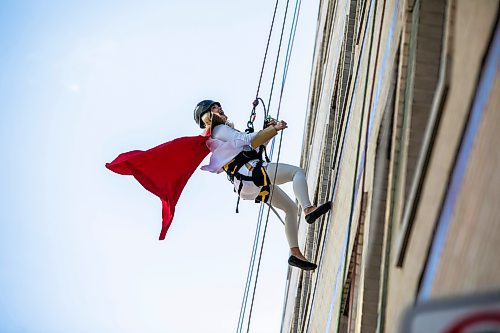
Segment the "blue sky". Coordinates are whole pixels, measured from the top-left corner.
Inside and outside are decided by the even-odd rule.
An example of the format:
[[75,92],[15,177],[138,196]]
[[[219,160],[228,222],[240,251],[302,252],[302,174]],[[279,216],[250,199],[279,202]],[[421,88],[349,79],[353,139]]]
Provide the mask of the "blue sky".
[[[161,203],[133,179],[111,173],[103,166],[122,152],[152,147],[176,137],[200,133],[192,119],[192,111],[198,101],[207,98],[219,100],[238,128],[245,127],[255,93],[274,3],[270,1],[69,1],[4,1],[0,3],[0,146],[3,155],[0,178],[0,332],[108,332],[233,332],[236,328],[259,207],[251,202],[240,203],[240,214],[234,214],[236,198],[224,175],[214,175],[197,170],[185,189],[165,241],[158,241],[161,218]],[[303,2],[281,113],[290,128],[285,131],[281,162],[299,164],[315,35],[318,1]],[[280,323],[287,269],[288,248],[282,224],[271,216],[252,322],[252,332],[278,332]],[[261,96],[267,101],[272,67],[267,66]],[[277,39],[272,40],[269,66],[274,61]],[[277,113],[273,104],[271,114]]]

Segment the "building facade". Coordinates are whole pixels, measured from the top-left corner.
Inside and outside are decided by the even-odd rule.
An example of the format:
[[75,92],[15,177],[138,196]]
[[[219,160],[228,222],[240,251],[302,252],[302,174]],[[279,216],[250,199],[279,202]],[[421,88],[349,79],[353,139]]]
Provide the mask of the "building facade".
[[415,304],[440,297],[492,292],[500,290],[500,113],[500,34],[498,22],[499,2],[494,0],[322,0],[320,4],[312,75],[301,162],[307,172],[311,195],[316,203],[333,200],[332,213],[313,225],[301,223],[300,231],[307,256],[320,265],[314,273],[289,269],[281,332],[398,332],[404,311]]

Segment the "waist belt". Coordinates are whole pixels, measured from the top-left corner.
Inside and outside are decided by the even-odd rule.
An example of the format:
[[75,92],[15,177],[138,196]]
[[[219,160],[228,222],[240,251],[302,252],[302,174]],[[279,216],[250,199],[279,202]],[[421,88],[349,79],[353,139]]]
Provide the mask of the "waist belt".
[[[240,198],[240,194],[243,187],[243,181],[252,181],[257,186],[262,188],[255,199],[255,203],[262,202],[268,202],[270,191],[270,180],[266,170],[263,164],[262,154],[266,147],[261,146],[259,152],[255,150],[246,151],[242,151],[223,167],[223,169],[226,173],[230,181],[234,184],[234,178],[238,179],[240,182],[239,187],[237,192],[238,196],[236,211],[238,213],[238,207]],[[242,174],[238,172],[244,165],[249,165],[249,161],[258,160],[257,166],[253,167],[250,164],[249,171],[251,172],[251,176],[242,175]],[[266,159],[267,161],[267,154]]]

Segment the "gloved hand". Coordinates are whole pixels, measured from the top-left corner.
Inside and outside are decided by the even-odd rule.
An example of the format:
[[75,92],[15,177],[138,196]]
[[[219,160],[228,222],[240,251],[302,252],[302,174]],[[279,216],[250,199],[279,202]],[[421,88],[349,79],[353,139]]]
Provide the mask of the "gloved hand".
[[276,122],[274,126],[275,130],[278,131],[282,130],[288,127],[286,122],[282,120],[277,122]]
[[278,131],[287,128],[287,123],[284,121],[278,121],[275,119],[269,116],[268,116],[265,121],[264,124],[264,128],[266,128],[270,126],[272,126]]
[[268,116],[265,121],[264,124],[264,128],[268,127],[269,126],[273,126],[277,124],[277,123],[276,119],[272,118],[273,117]]

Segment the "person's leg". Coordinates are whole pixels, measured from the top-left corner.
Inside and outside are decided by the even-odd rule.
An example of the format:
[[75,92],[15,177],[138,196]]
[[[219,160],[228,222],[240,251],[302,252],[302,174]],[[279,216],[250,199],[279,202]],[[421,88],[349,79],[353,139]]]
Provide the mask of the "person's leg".
[[282,189],[277,186],[272,186],[271,188],[272,194],[268,203],[274,207],[279,209],[285,212],[285,232],[290,248],[298,247],[298,235],[297,208],[296,204],[292,200]]
[[309,199],[308,188],[306,180],[305,173],[302,168],[286,164],[281,163],[278,165],[274,163],[270,163],[267,168],[268,174],[273,184],[283,184],[289,182],[293,182],[293,189],[296,196],[304,211],[304,214],[308,223],[312,223],[331,208],[331,202],[327,202],[318,207],[312,205]]
[[267,167],[267,172],[269,176],[272,183],[278,185],[290,182],[293,182],[293,189],[294,193],[307,215],[306,209],[312,208],[314,207],[311,203],[309,198],[307,182],[306,181],[305,173],[302,168],[301,168],[287,164],[279,163],[278,165],[275,163],[270,163]]
[[298,243],[298,226],[297,215],[298,211],[295,202],[281,189],[277,186],[273,184],[272,189],[272,195],[269,204],[285,212],[285,232],[291,251],[292,255],[302,260],[307,260],[300,251]]

